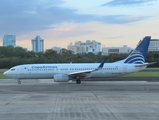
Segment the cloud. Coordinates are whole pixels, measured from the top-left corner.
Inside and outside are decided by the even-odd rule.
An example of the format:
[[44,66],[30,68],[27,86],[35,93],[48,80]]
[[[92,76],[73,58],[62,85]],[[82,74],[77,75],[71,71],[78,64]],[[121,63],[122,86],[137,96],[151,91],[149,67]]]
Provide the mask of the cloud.
[[140,17],[125,15],[107,15],[109,16],[104,16],[99,19],[100,22],[111,24],[125,24],[135,22],[146,19],[152,16],[140,16]]
[[56,34],[54,36],[57,38],[63,38],[74,37],[78,36],[79,37],[85,35],[94,33],[94,31],[90,30],[80,30],[76,31],[72,31],[70,32],[71,31],[63,32],[58,31],[60,32],[56,32]]
[[86,28],[79,26],[71,26],[67,27],[61,27],[53,29],[52,33],[53,31],[53,36],[56,38],[63,38],[74,37],[78,36],[79,37],[83,35],[91,34],[95,32],[96,31],[90,30],[89,29],[91,28],[87,29]]
[[[117,6],[128,6],[137,5],[141,5],[155,1],[157,0],[113,0],[111,1],[101,5],[102,6],[112,6],[110,7]],[[150,4],[149,3],[149,5],[150,5]]]
[[12,33],[17,35],[22,33],[35,31],[38,30],[43,30],[52,29],[54,25],[55,26],[59,24],[61,24],[65,22],[72,23],[82,23],[95,22],[93,21],[100,22],[110,24],[125,24],[138,21],[145,19],[150,16],[145,17],[141,17],[137,19],[132,19],[133,16],[117,15],[109,15],[101,16],[90,14],[78,14],[76,9],[66,8],[65,8],[58,6],[65,3],[65,1],[61,0],[1,0],[0,3],[0,34]]

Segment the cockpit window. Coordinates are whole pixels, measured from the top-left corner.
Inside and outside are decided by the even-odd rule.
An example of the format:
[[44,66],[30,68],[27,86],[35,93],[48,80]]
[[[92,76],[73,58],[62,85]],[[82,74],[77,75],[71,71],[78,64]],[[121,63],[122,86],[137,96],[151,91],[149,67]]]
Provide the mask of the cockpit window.
[[16,68],[12,68],[11,71],[14,71],[15,69]]

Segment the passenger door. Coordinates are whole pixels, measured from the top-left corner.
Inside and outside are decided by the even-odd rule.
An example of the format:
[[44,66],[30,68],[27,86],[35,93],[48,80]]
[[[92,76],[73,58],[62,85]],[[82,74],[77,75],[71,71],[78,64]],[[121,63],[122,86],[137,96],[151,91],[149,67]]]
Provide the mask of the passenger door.
[[27,72],[27,67],[26,66],[22,66],[20,69],[21,77],[22,75],[25,79]]
[[127,65],[123,65],[123,73],[127,73]]

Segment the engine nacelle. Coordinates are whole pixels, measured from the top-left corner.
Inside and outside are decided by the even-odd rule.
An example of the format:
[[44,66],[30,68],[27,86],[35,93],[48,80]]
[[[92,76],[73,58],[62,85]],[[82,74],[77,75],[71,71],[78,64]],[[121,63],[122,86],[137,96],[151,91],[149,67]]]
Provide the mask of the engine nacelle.
[[54,77],[54,81],[57,82],[68,82],[69,80],[69,76],[66,74],[55,74]]

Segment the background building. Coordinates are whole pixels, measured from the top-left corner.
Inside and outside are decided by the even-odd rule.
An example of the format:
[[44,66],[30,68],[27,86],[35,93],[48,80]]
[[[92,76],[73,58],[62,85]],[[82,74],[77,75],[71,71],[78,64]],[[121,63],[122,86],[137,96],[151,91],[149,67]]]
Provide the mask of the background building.
[[102,55],[108,55],[113,53],[120,54],[127,54],[131,52],[133,50],[129,47],[127,47],[127,45],[122,46],[124,47],[106,47],[102,48]]
[[67,49],[73,51],[74,54],[77,54],[78,53],[77,48],[79,48],[71,43],[67,46]]
[[151,39],[149,46],[148,51],[159,51],[159,39]]
[[35,52],[43,52],[44,50],[44,40],[39,37],[41,36],[36,36],[36,38],[34,39],[32,39],[32,50]]
[[76,41],[74,45],[71,43],[68,45],[68,50],[74,51],[73,52],[74,54],[78,54],[76,53],[80,54],[92,52],[92,53],[97,54],[101,51],[101,43],[97,42],[94,40],[90,41],[92,40],[86,40],[86,42]]
[[58,53],[60,53],[61,47],[54,46],[52,49]]
[[3,40],[3,46],[11,46],[16,47],[16,36],[14,35],[4,35]]

